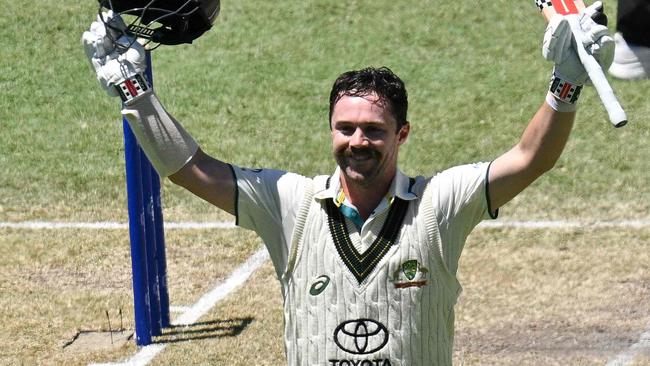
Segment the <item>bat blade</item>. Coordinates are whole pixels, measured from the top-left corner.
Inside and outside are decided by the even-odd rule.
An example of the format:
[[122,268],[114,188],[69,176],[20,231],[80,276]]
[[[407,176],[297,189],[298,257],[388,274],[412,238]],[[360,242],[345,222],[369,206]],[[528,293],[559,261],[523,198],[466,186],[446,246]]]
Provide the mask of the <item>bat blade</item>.
[[[625,112],[620,104],[601,67],[594,57],[587,52],[581,41],[577,41],[576,44],[579,57],[587,72],[607,112],[610,121],[614,127],[621,127],[627,124],[628,120]],[[554,14],[559,14],[569,16],[569,23],[575,38],[579,40],[583,39],[583,33],[577,15],[585,6],[581,0],[576,1],[570,0],[551,0],[552,6],[548,6],[542,9],[542,13],[548,22]]]
[[578,8],[576,4],[573,0],[551,0],[553,7],[557,13],[563,15],[574,14],[578,14],[579,12]]

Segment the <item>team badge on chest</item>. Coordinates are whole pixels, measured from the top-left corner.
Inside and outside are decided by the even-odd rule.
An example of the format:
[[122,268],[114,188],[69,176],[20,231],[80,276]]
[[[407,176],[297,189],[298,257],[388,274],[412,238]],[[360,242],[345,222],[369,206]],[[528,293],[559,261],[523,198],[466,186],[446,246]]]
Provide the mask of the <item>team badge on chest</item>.
[[429,270],[421,265],[417,260],[414,259],[408,260],[402,263],[399,267],[393,274],[391,280],[396,288],[421,287],[427,285],[427,278]]

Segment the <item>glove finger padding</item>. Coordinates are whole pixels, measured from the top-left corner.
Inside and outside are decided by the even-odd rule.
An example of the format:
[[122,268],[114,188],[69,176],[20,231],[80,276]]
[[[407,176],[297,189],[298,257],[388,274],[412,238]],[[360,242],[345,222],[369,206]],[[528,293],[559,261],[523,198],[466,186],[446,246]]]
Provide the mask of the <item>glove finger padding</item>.
[[[550,20],[545,33],[542,51],[543,55],[546,59],[555,63],[554,75],[575,85],[582,85],[589,81],[588,76],[579,58],[577,49],[579,41],[588,53],[593,55],[603,68],[607,69],[613,60],[614,40],[609,34],[607,27],[594,22],[593,17],[602,17],[602,3],[598,1],[582,11],[580,15],[554,16]],[[574,34],[569,21],[570,17],[575,17],[580,25],[580,29]]]
[[122,45],[129,47],[127,51],[119,55],[118,60],[127,64],[131,66],[135,72],[142,73],[146,68],[146,53],[143,46],[139,43],[134,41],[132,37],[124,36],[117,40],[117,42]]
[[92,22],[90,26],[88,31],[84,33],[85,36],[88,32],[88,38],[93,42],[89,42],[93,45],[95,53],[93,57],[101,58],[106,56],[112,52],[114,48],[111,38],[107,36],[107,31],[103,23],[98,16],[98,20]]
[[111,75],[106,72],[105,64],[102,63],[100,59],[96,58],[92,58],[91,63],[95,69],[96,73],[97,79],[102,87],[106,92],[110,96],[118,96],[118,94],[113,86],[114,85],[109,84],[109,80],[111,79]]
[[[91,31],[85,31],[82,36],[82,42],[86,56],[92,66],[95,67],[93,60],[96,56],[97,49],[96,42],[96,34]],[[97,71],[96,67],[94,71]]]
[[575,40],[569,23],[566,17],[559,15],[554,15],[549,22],[545,33],[542,53],[546,60],[554,62],[555,66],[554,72],[557,76],[574,84],[581,85],[586,81],[587,76],[583,66],[577,55],[574,45]]
[[562,62],[567,56],[567,54],[570,49],[573,36],[569,25],[565,18],[559,15],[557,15],[552,17],[547,26],[543,42],[542,53],[545,59],[557,63]]
[[610,34],[607,26],[596,22],[596,19],[606,18],[603,11],[603,6],[602,2],[598,1],[584,9],[580,16],[580,23],[583,33],[582,42],[586,51],[593,56],[598,62],[603,70],[608,70],[613,61],[615,44],[613,37]]
[[[581,22],[586,19],[590,19],[597,23],[602,25],[607,26],[607,17],[604,13],[604,7],[602,1],[597,1],[593,3],[593,4],[581,11]],[[597,20],[602,20],[605,22],[600,22]]]
[[109,96],[121,96],[115,87],[126,80],[143,73],[146,68],[146,54],[143,46],[132,37],[128,36],[124,33],[126,26],[121,18],[109,11],[98,15],[97,20],[91,23],[89,30],[83,33],[82,38],[85,53],[96,74],[98,81]]
[[601,66],[605,70],[609,69],[613,61],[615,48],[615,42],[612,36],[611,36],[607,27],[600,25],[596,25],[584,36],[590,42],[585,47],[587,51],[594,56]]
[[115,15],[112,10],[98,14],[98,22],[100,22],[105,29],[111,39],[115,40],[121,37],[126,34],[127,27],[120,15]]
[[601,38],[606,36],[610,38],[608,29],[606,24],[600,24],[595,20],[604,16],[602,2],[598,1],[593,4],[582,11],[580,15],[580,25],[584,35],[582,41],[586,49],[593,44],[599,42]]

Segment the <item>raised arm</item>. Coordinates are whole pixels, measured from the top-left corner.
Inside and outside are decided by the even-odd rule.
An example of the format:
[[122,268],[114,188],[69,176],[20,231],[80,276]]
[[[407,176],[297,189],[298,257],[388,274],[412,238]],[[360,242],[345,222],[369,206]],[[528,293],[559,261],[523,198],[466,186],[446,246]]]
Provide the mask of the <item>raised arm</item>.
[[235,193],[236,189],[234,175],[229,165],[206,154],[199,148],[188,163],[169,177],[172,182],[185,188],[197,196],[207,201],[229,213],[235,215]]
[[[109,12],[102,15],[104,19],[99,19],[91,24],[90,30],[83,34],[82,39],[86,54],[95,70],[99,81],[109,95],[121,97],[124,103],[122,112],[143,150],[160,176],[169,177],[173,182],[182,186],[201,198],[234,215],[235,185],[232,170],[229,165],[205,154],[194,140],[173,116],[166,111],[142,75],[145,68],[145,53],[142,46],[131,38],[111,29],[124,27],[122,20]],[[106,23],[111,25],[107,30]],[[120,43],[124,47],[117,47]]]
[[529,123],[519,141],[514,147],[493,161],[490,167],[488,180],[489,186],[490,207],[494,210],[508,202],[543,174],[553,167],[563,151],[570,134],[575,117],[576,112],[557,112],[545,102],[537,112]]
[[[490,207],[495,210],[508,202],[543,174],[552,168],[560,157],[570,134],[575,117],[576,103],[582,87],[588,80],[588,76],[578,57],[574,45],[575,39],[566,18],[558,15],[550,19],[544,38],[543,53],[546,59],[554,62],[555,66],[546,100],[528,124],[518,143],[511,149],[493,161],[488,177],[489,187]],[[581,12],[581,25],[585,36],[582,41],[588,51],[592,53],[605,69],[611,64],[613,52],[613,40],[606,27],[595,23],[592,19],[602,19],[602,5],[598,2]]]

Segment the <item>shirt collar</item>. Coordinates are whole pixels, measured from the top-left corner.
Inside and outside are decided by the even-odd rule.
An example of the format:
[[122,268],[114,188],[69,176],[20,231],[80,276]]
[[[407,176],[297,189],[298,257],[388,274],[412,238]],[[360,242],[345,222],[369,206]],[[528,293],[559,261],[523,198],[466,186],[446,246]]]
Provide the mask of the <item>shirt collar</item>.
[[[404,200],[412,200],[418,198],[417,194],[409,191],[410,185],[410,179],[398,169],[397,169],[395,178],[394,178],[388,191],[387,196],[392,197],[396,196]],[[337,166],[336,170],[329,179],[329,188],[322,187],[322,190],[315,193],[314,197],[319,200],[326,199],[326,198],[335,199],[340,191],[340,167]]]

